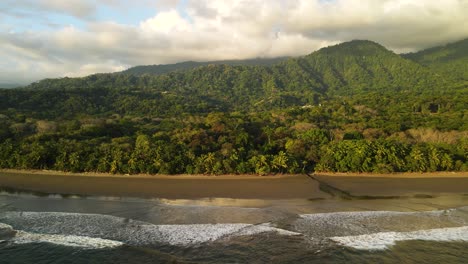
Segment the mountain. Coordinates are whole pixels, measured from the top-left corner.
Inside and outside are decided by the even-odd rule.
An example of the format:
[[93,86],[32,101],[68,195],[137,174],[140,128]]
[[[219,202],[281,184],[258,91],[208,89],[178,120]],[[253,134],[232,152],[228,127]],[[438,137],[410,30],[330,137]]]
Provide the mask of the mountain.
[[[242,65],[214,64],[202,65],[192,62],[179,65],[155,66],[141,69],[139,73],[96,74],[81,78],[46,79],[22,88],[12,89],[0,89],[0,168],[31,169],[44,169],[131,174],[139,173],[184,174],[306,173],[315,170],[344,172],[467,171],[468,127],[466,108],[468,100],[468,86],[435,66],[436,62],[431,61],[426,64],[400,56],[371,41],[356,40],[325,48],[302,57],[283,60],[271,65]],[[461,58],[452,57],[443,62],[448,64]]]
[[[449,79],[413,61],[404,58],[371,41],[357,40],[321,49],[306,56],[284,60],[269,66],[255,66],[216,64],[211,64],[184,70],[177,70],[164,74],[131,74],[127,73],[115,74],[98,74],[80,78],[47,79],[32,84],[22,89],[0,93],[0,110],[11,108],[33,113],[38,116],[47,117],[72,116],[80,114],[99,114],[118,113],[124,115],[176,116],[185,113],[193,114],[200,113],[242,111],[266,111],[293,106],[315,105],[334,96],[366,95],[372,93],[394,97],[399,93],[414,94],[446,92],[453,88]],[[164,69],[182,69],[180,65],[193,66],[198,63],[187,63],[178,65],[166,65]],[[260,63],[262,59],[235,63]],[[160,70],[162,66],[153,66]]]
[[181,71],[193,69],[199,67],[210,65],[219,65],[242,66],[269,66],[288,59],[287,57],[282,57],[278,58],[261,58],[242,60],[227,60],[217,61],[201,62],[189,61],[172,64],[153,65],[137,66],[133,67],[119,73],[136,75],[138,76],[146,74],[153,75],[157,75],[166,74],[175,71]]
[[305,57],[290,60],[286,63],[294,63],[298,65],[294,70],[299,71],[303,69],[325,87],[328,93],[337,94],[352,94],[375,91],[401,91],[408,90],[429,91],[437,88],[443,86],[443,80],[432,72],[418,64],[409,60],[405,59],[382,46],[374,42],[365,40],[354,40],[319,50]]
[[3,88],[15,88],[23,86],[23,85],[11,83],[0,83],[0,89]]
[[468,38],[460,41],[442,46],[430,48],[425,50],[414,53],[404,54],[403,57],[404,57],[418,63],[447,76],[455,79],[468,81]]

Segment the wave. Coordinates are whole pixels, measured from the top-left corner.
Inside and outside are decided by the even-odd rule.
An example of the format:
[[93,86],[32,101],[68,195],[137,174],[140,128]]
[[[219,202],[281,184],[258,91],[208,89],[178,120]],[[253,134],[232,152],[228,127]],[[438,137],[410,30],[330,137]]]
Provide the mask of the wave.
[[335,237],[354,236],[391,231],[398,232],[410,232],[420,230],[468,226],[468,206],[454,209],[432,211],[420,212],[404,212],[382,211],[341,212],[329,213],[305,214],[299,215],[299,217],[293,224],[293,228],[309,237],[318,238]]
[[276,233],[279,235],[288,235],[286,236],[301,235],[298,233],[289,231],[271,226],[270,222],[257,225],[235,223],[237,224],[200,224],[178,225],[151,225],[145,226],[145,233],[159,233],[158,240],[163,243],[173,245],[180,245],[185,246],[189,245],[216,241],[222,239],[226,239],[239,236],[245,236],[254,235],[262,233]]
[[49,243],[66,246],[76,247],[89,249],[93,249],[112,248],[120,246],[124,244],[122,242],[105,239],[88,237],[84,236],[68,235],[46,234],[31,233],[14,229],[11,225],[0,223],[0,241],[3,242],[8,241],[17,244],[42,243]]
[[[115,241],[121,241],[126,244],[139,246],[148,245],[165,244],[181,246],[185,246],[216,241],[233,237],[252,235],[263,233],[275,233],[279,235],[300,235],[299,233],[277,228],[270,223],[254,224],[235,223],[231,224],[198,224],[176,225],[157,225],[139,221],[107,215],[91,214],[65,213],[45,212],[6,212],[0,214],[0,221],[13,225],[17,229],[23,230],[29,233],[50,234],[59,234],[67,237],[74,236],[105,239]],[[49,239],[53,241],[59,240],[63,237],[43,237],[40,239]],[[35,238],[30,236],[28,239]]]
[[401,241],[416,240],[435,241],[444,242],[461,241],[468,242],[468,226],[462,226],[464,227],[442,228],[438,229],[422,230],[410,232],[385,232],[355,236],[335,237],[331,237],[330,239],[344,246],[362,250],[383,250],[395,245],[396,242]]
[[3,224],[5,223],[0,223],[0,241],[4,241],[4,239],[6,239],[10,238],[14,236],[16,232],[15,231],[11,225]]
[[121,246],[125,243],[106,239],[88,237],[84,236],[66,235],[40,234],[30,233],[22,231],[18,231],[15,237],[10,241],[16,244],[43,243],[51,243],[53,244],[71,247],[77,247],[87,249],[94,249],[113,248]]
[[188,246],[219,241],[225,241],[235,237],[246,236],[251,236],[263,233],[271,233],[281,236],[303,236],[307,241],[316,242],[337,243],[355,248],[370,249],[382,249],[393,245],[396,241],[428,238],[432,240],[457,239],[463,237],[468,240],[468,206],[462,208],[424,212],[401,212],[381,211],[304,214],[285,223],[290,226],[289,230],[278,228],[272,223],[251,224],[241,223],[165,225],[159,225],[146,222],[108,215],[52,212],[6,212],[0,213],[0,222],[13,226],[13,228],[21,231],[15,241],[45,241],[85,247],[89,245],[102,245],[106,247],[122,243],[133,246],[154,246],[163,245]]

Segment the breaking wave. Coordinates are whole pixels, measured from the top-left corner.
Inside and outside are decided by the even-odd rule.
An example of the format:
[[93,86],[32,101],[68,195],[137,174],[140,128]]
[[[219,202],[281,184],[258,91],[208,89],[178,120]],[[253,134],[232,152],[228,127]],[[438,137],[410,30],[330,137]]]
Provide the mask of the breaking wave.
[[399,241],[416,240],[432,241],[445,242],[461,241],[468,242],[468,225],[463,227],[445,228],[438,229],[422,230],[410,232],[385,232],[356,236],[334,237],[329,238],[341,245],[362,250],[383,250],[395,245],[395,243]]
[[258,224],[245,224],[241,223],[229,224],[198,224],[176,225],[156,225],[140,221],[106,215],[91,214],[38,212],[5,212],[0,215],[0,221],[11,225],[16,229],[21,230],[13,240],[19,243],[42,242],[47,242],[65,245],[86,247],[90,245],[102,245],[102,247],[116,246],[124,243],[129,245],[144,246],[163,244],[185,246],[216,241],[233,237],[252,235],[269,232],[281,235],[300,235],[299,233],[277,228],[268,223]]
[[83,248],[88,249],[94,249],[113,248],[118,247],[123,245],[122,242],[105,239],[71,235],[60,235],[40,234],[30,233],[22,231],[18,231],[16,235],[11,242],[17,244],[40,243],[50,243],[58,245]]
[[279,228],[271,223],[252,224],[240,223],[161,225],[108,215],[92,214],[46,212],[6,212],[0,213],[0,238],[17,243],[24,243],[45,242],[69,246],[88,248],[103,248],[120,246],[124,244],[134,246],[156,246],[160,245],[189,246],[220,241],[226,241],[232,238],[244,236],[252,236],[264,233],[274,234],[280,236],[301,236],[307,241],[324,245],[328,243],[337,244],[357,249],[378,250],[387,248],[399,241],[414,240],[447,241],[468,241],[468,207],[461,208],[426,212],[396,212],[384,211],[348,212],[305,214],[290,218],[285,223],[289,230]]

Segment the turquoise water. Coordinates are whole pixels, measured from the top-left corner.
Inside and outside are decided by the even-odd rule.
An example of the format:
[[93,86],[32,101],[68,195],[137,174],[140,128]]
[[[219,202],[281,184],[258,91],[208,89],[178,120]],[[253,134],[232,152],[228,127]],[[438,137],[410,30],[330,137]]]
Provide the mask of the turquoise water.
[[[468,263],[468,209],[466,196],[444,197],[425,199],[406,199],[349,201],[341,200],[325,201],[291,200],[275,201],[226,199],[172,200],[48,195],[40,196],[30,193],[4,193],[0,195],[0,254],[0,263],[229,263]],[[455,204],[461,205],[454,207],[447,206]]]

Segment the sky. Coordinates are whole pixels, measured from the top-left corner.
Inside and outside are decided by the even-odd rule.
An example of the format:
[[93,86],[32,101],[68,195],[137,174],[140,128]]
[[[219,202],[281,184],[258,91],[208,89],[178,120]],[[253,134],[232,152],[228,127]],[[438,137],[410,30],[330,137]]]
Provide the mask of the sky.
[[463,39],[468,37],[468,0],[221,0],[22,0],[0,0],[0,83],[16,83],[25,84],[45,78],[78,77],[96,73],[120,71],[135,65],[167,64],[190,60],[200,61],[305,55],[323,47],[355,39],[366,39],[375,41],[398,53],[414,51]]

